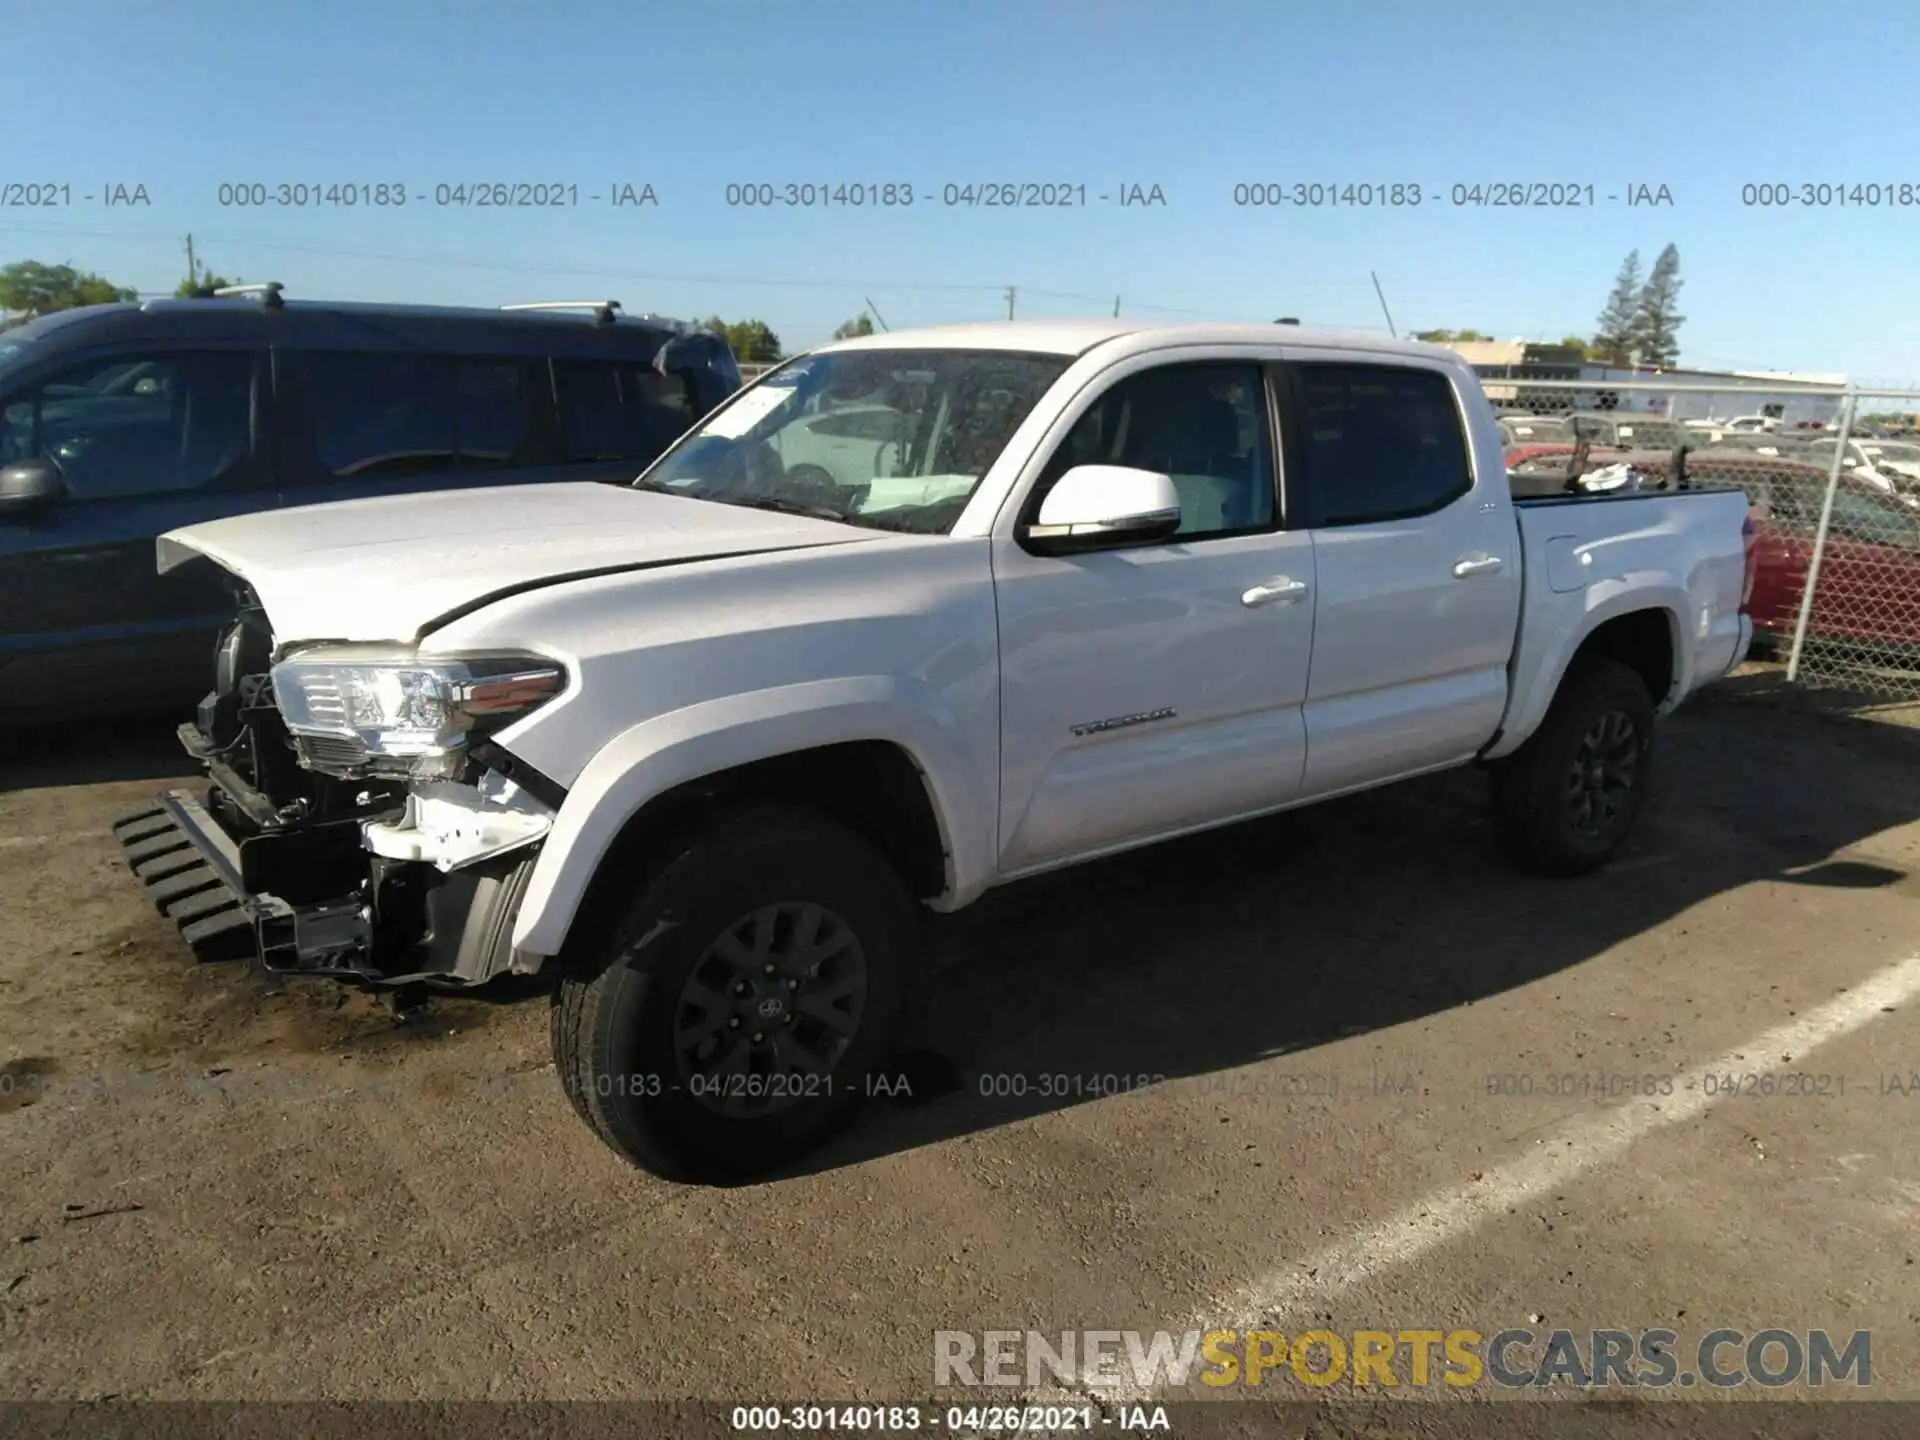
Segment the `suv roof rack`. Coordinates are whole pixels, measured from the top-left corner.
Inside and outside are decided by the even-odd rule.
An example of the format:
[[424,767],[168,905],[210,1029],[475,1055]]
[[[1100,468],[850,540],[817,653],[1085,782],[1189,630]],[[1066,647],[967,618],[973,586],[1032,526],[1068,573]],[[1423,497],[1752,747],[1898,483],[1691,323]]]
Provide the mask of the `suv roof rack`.
[[569,301],[527,302],[504,305],[500,307],[503,311],[542,311],[589,310],[594,311],[596,323],[604,325],[614,323],[619,317],[622,308],[618,300],[604,299],[588,301]]
[[264,307],[275,309],[283,307],[282,293],[284,287],[280,281],[239,284],[210,289],[203,286],[194,292],[194,298],[223,298],[243,296],[257,296]]

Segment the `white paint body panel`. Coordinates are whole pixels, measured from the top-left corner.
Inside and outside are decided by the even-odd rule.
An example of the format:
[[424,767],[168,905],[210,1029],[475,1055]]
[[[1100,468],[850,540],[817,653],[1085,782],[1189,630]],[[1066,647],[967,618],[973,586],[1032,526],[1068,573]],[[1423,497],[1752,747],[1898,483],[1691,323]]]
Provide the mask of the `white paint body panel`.
[[[281,645],[318,640],[415,641],[424,656],[507,650],[549,655],[567,668],[568,690],[496,738],[569,792],[541,842],[512,943],[531,956],[556,954],[601,858],[632,814],[673,786],[756,760],[849,740],[895,743],[921,770],[948,856],[942,910],[961,907],[998,881],[1518,747],[1541,719],[1571,656],[1596,624],[1653,606],[1669,617],[1677,656],[1666,707],[1739,661],[1750,633],[1738,609],[1743,573],[1741,496],[1632,497],[1514,507],[1507,493],[1499,432],[1473,372],[1453,353],[1425,345],[1266,326],[1153,326],[1101,321],[971,326],[861,338],[829,349],[974,346],[1078,355],[991,465],[951,535],[909,536],[605,486],[534,486],[366,501],[243,517],[166,536],[162,562],[204,552],[255,585]],[[1461,399],[1477,476],[1472,492],[1437,514],[1379,525],[1186,541],[1065,558],[1029,554],[1013,535],[1021,503],[1061,437],[1108,384],[1163,362],[1326,358],[1443,369]],[[1244,596],[1277,580],[1302,582],[1297,601],[1249,603]],[[1456,563],[1490,558],[1498,571],[1456,578]]]
[[199,552],[253,584],[281,637],[374,642],[412,640],[440,616],[489,594],[583,570],[665,563],[692,558],[871,538],[876,533],[801,516],[699,502],[669,495],[585,482],[519,485],[379,497],[247,514],[171,532],[157,541],[162,572]]

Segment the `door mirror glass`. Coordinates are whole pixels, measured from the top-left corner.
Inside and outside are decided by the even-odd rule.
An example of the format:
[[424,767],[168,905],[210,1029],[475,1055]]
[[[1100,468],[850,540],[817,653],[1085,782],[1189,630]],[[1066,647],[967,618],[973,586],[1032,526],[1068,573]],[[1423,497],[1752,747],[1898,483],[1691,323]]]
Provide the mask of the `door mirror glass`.
[[1048,551],[1090,548],[1121,542],[1138,542],[1169,538],[1180,528],[1182,506],[1172,478],[1167,474],[1124,466],[1091,464],[1076,466],[1062,475],[1045,497],[1036,520],[1024,537],[1033,548]]
[[30,517],[55,503],[65,495],[66,487],[58,465],[49,458],[38,457],[10,463],[0,468],[0,519],[9,520]]

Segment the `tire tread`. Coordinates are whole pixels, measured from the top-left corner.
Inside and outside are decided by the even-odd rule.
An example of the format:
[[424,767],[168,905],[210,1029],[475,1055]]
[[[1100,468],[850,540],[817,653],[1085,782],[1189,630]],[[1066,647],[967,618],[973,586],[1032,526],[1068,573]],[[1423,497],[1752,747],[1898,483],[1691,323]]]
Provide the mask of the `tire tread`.
[[1579,661],[1569,669],[1539,729],[1520,748],[1492,766],[1491,800],[1497,840],[1505,857],[1518,868],[1531,873],[1564,878],[1588,874],[1606,864],[1614,851],[1586,852],[1569,845],[1559,819],[1564,771],[1557,759],[1562,748],[1585,731],[1594,708],[1609,703],[1626,705],[1641,723],[1648,749],[1633,815],[1619,840],[1623,842],[1636,826],[1650,770],[1654,710],[1646,686],[1635,671],[1616,660],[1598,657]]

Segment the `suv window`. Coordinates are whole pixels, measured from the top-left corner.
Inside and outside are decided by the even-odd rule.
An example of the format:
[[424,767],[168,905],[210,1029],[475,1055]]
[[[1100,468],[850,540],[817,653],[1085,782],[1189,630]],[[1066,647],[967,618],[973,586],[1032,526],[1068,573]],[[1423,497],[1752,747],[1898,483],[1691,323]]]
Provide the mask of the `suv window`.
[[44,454],[59,465],[70,497],[76,500],[119,498],[205,489],[229,477],[251,455],[254,356],[243,350],[111,357],[82,363],[0,403],[0,464]]
[[458,362],[455,369],[456,443],[463,469],[527,464],[532,432],[534,388],[529,367],[521,361],[468,359]]
[[1375,365],[1304,364],[1297,367],[1303,471],[1308,492],[1315,497],[1316,524],[1323,526],[1357,525],[1422,515],[1442,508],[1472,489],[1471,465],[1453,388],[1446,376],[1434,371]]
[[452,366],[444,358],[414,355],[310,353],[304,357],[316,452],[323,468],[335,477],[400,476],[450,469],[457,465],[454,374]]
[[1036,493],[1036,503],[1069,468],[1089,464],[1122,465],[1169,474],[1180,497],[1182,514],[1178,535],[1194,539],[1270,528],[1275,522],[1275,491],[1262,371],[1255,365],[1198,363],[1165,366],[1137,374],[1115,384],[1082,416],[1056,452]]
[[316,452],[323,468],[334,477],[402,476],[454,469],[484,469],[529,463],[536,390],[530,366],[524,360],[319,352],[304,355]]
[[574,461],[651,460],[692,425],[695,415],[685,384],[642,365],[562,361],[554,363],[554,382],[560,429],[567,459]]

